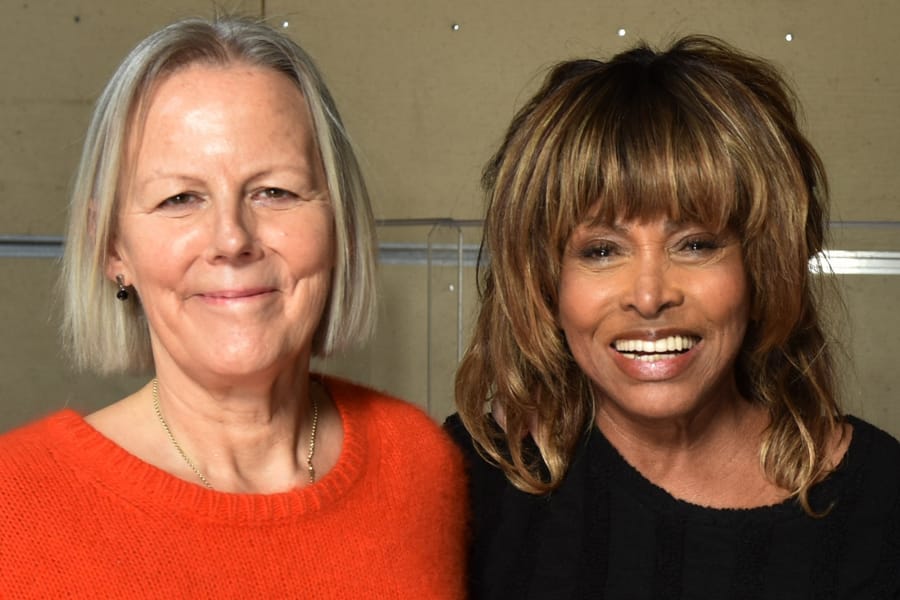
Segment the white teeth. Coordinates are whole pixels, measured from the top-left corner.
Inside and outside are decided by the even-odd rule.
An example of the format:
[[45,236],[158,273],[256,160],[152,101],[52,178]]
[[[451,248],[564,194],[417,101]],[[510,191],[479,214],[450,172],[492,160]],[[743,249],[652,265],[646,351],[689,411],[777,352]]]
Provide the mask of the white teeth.
[[652,362],[669,357],[669,353],[689,350],[700,340],[697,337],[676,335],[654,340],[628,339],[621,339],[614,342],[615,349],[629,358]]

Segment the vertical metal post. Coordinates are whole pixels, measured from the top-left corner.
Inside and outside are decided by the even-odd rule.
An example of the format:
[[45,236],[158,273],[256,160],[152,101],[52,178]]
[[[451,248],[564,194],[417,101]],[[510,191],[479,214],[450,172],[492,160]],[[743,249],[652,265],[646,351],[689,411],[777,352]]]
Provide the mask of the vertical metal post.
[[464,254],[464,236],[462,227],[458,225],[456,227],[458,232],[457,243],[457,364],[461,361],[464,346],[463,331],[463,319],[464,315],[463,304]]
[[429,414],[432,414],[432,367],[433,355],[432,348],[433,342],[432,319],[433,285],[432,287],[432,264],[433,260],[432,253],[432,236],[439,225],[436,224],[431,227],[427,236],[426,245],[427,280],[426,289],[427,302],[426,311],[426,341],[427,345],[426,356],[426,409]]

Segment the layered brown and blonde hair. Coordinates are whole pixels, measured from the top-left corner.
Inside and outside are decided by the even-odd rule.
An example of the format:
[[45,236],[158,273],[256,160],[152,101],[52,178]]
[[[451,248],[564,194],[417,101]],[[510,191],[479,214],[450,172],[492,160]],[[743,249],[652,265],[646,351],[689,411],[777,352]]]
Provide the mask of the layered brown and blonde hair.
[[[765,407],[772,419],[759,455],[769,479],[798,497],[808,511],[808,490],[829,468],[826,450],[840,418],[833,361],[820,319],[818,282],[811,277],[810,263],[823,248],[827,222],[827,184],[821,160],[798,126],[796,98],[775,67],[711,37],[689,36],[658,52],[642,44],[607,61],[575,60],[555,66],[538,92],[515,116],[498,151],[485,168],[483,182],[488,204],[479,277],[481,304],[473,338],[456,376],[456,397],[461,417],[482,452],[501,467],[516,486],[530,493],[546,493],[559,485],[584,434],[594,421],[593,385],[575,362],[557,320],[560,265],[569,236],[580,223],[663,216],[732,230],[740,238],[751,291],[750,324],[735,366],[739,388],[746,398]],[[493,407],[503,413],[503,429],[494,426],[488,414]],[[540,455],[527,451],[527,434],[532,433]]]

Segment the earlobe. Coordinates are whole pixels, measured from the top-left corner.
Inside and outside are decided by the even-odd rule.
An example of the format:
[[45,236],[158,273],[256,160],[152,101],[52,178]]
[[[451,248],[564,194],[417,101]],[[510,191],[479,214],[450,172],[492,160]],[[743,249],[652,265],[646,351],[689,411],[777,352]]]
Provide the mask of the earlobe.
[[116,294],[117,299],[121,301],[126,301],[129,297],[129,293],[125,284],[124,278],[121,274],[116,276],[116,282],[118,286],[118,290]]
[[130,296],[129,290],[132,286],[131,275],[127,263],[122,257],[114,239],[111,239],[108,246],[107,258],[105,268],[105,274],[110,280],[114,281],[118,288],[116,294],[116,298],[121,301],[126,301]]
[[111,253],[107,261],[106,270],[106,274],[109,279],[115,282],[118,288],[116,294],[116,298],[121,301],[126,301],[130,295],[128,289],[130,285],[124,263],[118,256]]

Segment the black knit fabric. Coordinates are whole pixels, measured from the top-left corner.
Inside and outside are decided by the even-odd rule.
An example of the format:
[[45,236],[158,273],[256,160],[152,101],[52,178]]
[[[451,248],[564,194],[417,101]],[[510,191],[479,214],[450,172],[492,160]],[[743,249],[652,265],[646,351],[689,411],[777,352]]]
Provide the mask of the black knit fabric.
[[472,507],[472,542],[470,562],[470,588],[472,600],[566,599],[599,598],[619,600],[756,599],[900,599],[900,442],[858,418],[847,417],[854,430],[850,447],[838,470],[812,489],[810,499],[816,510],[832,507],[825,517],[811,518],[792,500],[773,506],[750,509],[710,509],[678,500],[645,479],[621,457],[596,427],[585,438],[562,486],[550,496],[538,497],[520,492],[507,482],[500,471],[480,458],[457,416],[452,416],[444,424],[468,458]]

